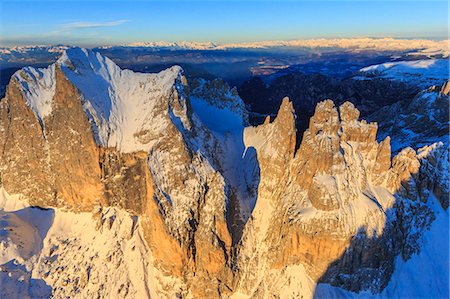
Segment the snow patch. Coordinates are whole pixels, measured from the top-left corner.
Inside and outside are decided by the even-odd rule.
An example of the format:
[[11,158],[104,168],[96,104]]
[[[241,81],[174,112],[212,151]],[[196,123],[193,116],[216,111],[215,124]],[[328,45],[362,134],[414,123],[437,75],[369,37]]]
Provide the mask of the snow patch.
[[55,94],[56,83],[55,78],[55,66],[54,64],[46,68],[40,68],[26,67],[16,72],[13,76],[19,83],[23,92],[24,98],[27,104],[32,110],[40,121],[41,121],[52,112],[52,101]]

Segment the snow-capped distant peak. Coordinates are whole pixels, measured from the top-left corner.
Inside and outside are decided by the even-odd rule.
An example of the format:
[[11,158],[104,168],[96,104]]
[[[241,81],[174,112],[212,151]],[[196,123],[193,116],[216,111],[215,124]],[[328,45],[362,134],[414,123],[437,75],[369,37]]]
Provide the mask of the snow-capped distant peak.
[[[267,41],[232,43],[194,42],[185,41],[173,42],[139,42],[123,45],[126,47],[142,47],[158,49],[183,50],[218,50],[241,49],[260,49],[289,47],[310,48],[336,48],[358,50],[404,51],[420,51],[417,53],[428,53],[441,54],[448,58],[448,50],[449,40],[437,41],[431,40],[409,39],[379,38],[349,38],[327,39],[321,39],[291,40]],[[108,48],[115,46],[103,47]]]

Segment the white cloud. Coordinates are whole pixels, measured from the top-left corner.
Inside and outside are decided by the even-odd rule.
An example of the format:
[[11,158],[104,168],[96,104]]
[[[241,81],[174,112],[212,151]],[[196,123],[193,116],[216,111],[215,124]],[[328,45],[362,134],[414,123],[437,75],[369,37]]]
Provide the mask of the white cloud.
[[112,27],[121,25],[125,23],[129,22],[129,20],[124,19],[120,20],[119,20],[107,22],[76,22],[68,23],[64,24],[59,27],[59,31],[69,31],[79,29],[93,28],[106,27]]

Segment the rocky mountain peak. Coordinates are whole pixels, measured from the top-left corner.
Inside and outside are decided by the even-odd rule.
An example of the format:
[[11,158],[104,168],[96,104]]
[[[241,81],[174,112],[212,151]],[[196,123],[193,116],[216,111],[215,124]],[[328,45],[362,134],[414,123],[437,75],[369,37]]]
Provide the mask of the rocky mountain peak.
[[[244,131],[244,140],[245,146],[255,148],[257,155],[261,172],[271,171],[274,175],[274,180],[268,184],[276,186],[276,180],[284,175],[286,169],[290,161],[294,156],[296,141],[295,114],[292,104],[287,97],[283,99],[277,115],[273,121],[269,123],[269,119],[262,125],[255,127],[247,127]],[[264,188],[260,183],[260,189]]]
[[116,147],[125,152],[130,152],[142,150],[147,151],[170,121],[169,116],[171,110],[185,128],[190,128],[191,124],[187,116],[187,105],[185,101],[184,88],[186,81],[181,67],[175,66],[156,74],[135,73],[129,70],[122,70],[114,62],[98,53],[88,49],[78,48],[66,49],[56,63],[45,69],[25,68],[17,72],[14,77],[20,84],[27,105],[31,107],[37,118],[41,121],[52,113],[56,85],[55,76],[55,68],[60,68],[63,74],[78,91],[82,100],[83,107],[93,128],[94,136],[97,144],[107,147]]
[[[256,269],[283,269],[287,271],[286,265],[303,264],[308,277],[334,284],[343,285],[355,291],[368,289],[379,292],[386,286],[392,270],[395,254],[392,250],[392,243],[396,236],[391,213],[400,205],[402,209],[415,209],[415,203],[405,207],[397,201],[399,197],[414,200],[428,198],[429,193],[421,197],[422,185],[435,180],[429,177],[433,171],[423,169],[420,165],[430,165],[431,169],[436,169],[434,156],[445,157],[446,153],[438,146],[420,152],[431,152],[423,160],[412,148],[407,148],[391,160],[391,140],[388,136],[380,143],[376,140],[377,124],[359,120],[359,111],[349,102],[342,104],[338,109],[330,99],[319,103],[294,157],[284,162],[287,167],[280,172],[273,159],[265,168],[264,153],[268,151],[266,145],[276,141],[278,136],[264,135],[264,146],[258,144],[257,151],[261,169],[258,199],[252,215],[252,221],[247,224],[243,237],[244,243],[240,253],[246,262],[250,256],[258,256],[257,261],[242,266],[245,270],[242,277],[240,288],[249,294],[260,295],[272,292],[269,277],[251,276]],[[424,222],[411,230],[421,230],[433,219],[428,208],[424,207],[420,214]],[[367,259],[358,255],[366,250],[371,256],[375,248],[379,255],[375,266]],[[276,118],[272,123],[266,123],[250,130],[263,133],[278,122]],[[436,185],[435,195],[441,194],[447,187],[441,183]],[[284,101],[278,117],[288,110],[289,104]],[[408,212],[398,215],[400,223],[409,217]],[[413,239],[406,241],[412,249],[418,245]],[[250,246],[256,242],[263,243],[257,248]],[[368,271],[373,279],[367,282]],[[337,273],[349,273],[344,278]],[[263,237],[254,237],[263,232]],[[357,260],[356,264],[346,263]]]
[[319,102],[316,107],[315,112],[313,116],[310,120],[309,130],[312,136],[320,135],[324,136],[325,135],[330,136],[337,135],[339,127],[339,117],[338,112],[332,100],[324,100],[326,101]]
[[359,120],[360,112],[351,102],[344,102],[339,108],[339,113],[341,121],[341,122],[346,123]]
[[281,104],[276,117],[275,121],[278,122],[285,123],[283,124],[290,125],[291,121],[296,118],[295,113],[295,111],[293,107],[293,104],[288,97],[284,97],[282,100]]
[[[2,152],[0,159],[1,186],[13,194],[25,196],[32,204],[42,207],[52,207],[82,212],[92,211],[96,205],[117,207],[141,218],[144,237],[153,254],[154,267],[171,277],[183,277],[186,283],[196,285],[190,290],[200,296],[205,295],[205,286],[211,277],[221,277],[214,288],[216,294],[223,285],[230,284],[229,262],[231,239],[226,220],[227,187],[223,177],[216,169],[217,164],[210,153],[215,151],[218,143],[205,125],[195,117],[189,101],[187,83],[181,68],[176,66],[155,74],[135,73],[129,70],[123,70],[106,57],[87,49],[71,48],[64,52],[58,61],[46,69],[29,68],[19,71],[9,85],[7,95],[0,103],[0,132]],[[194,267],[196,276],[184,277],[189,274]]]

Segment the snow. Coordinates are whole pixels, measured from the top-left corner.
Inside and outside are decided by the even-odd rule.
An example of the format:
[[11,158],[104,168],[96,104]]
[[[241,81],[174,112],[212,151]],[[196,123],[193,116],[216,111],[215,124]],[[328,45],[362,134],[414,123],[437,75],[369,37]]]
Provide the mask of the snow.
[[[257,166],[256,152],[250,152],[246,153],[244,142],[244,124],[247,120],[243,119],[242,111],[236,110],[217,99],[207,99],[196,97],[190,97],[191,105],[195,114],[213,135],[218,143],[219,150],[213,154],[218,158],[222,170],[221,174],[227,181],[235,193],[240,205],[242,219],[245,223],[250,216],[255,204],[257,194],[256,190],[259,178],[259,170]],[[243,101],[239,98],[235,98],[232,105]]]
[[210,130],[222,133],[231,132],[243,129],[243,123],[242,116],[238,114],[230,109],[217,107],[210,104],[206,101],[195,97],[190,97],[190,101],[192,106],[194,110],[200,118],[204,125],[206,125]]
[[[344,227],[327,227],[328,224],[324,225],[321,229],[332,232],[337,236],[350,233],[357,233],[359,229],[364,228],[369,237],[377,236],[381,235],[389,218],[384,211],[392,207],[395,199],[391,193],[383,187],[375,187],[368,185],[366,190],[358,194],[356,198],[340,205],[339,209],[327,211],[316,208],[310,204],[299,208],[293,211],[292,220],[298,223],[305,228],[310,223],[315,221],[321,221],[326,224],[328,219],[342,219],[341,223]],[[324,188],[328,188],[330,193],[341,198],[345,196],[345,190],[337,188],[344,185],[344,178],[340,175],[335,176],[323,175],[318,175],[313,179],[322,181]],[[380,214],[380,217],[373,217],[375,214]]]
[[163,119],[164,111],[157,111],[163,100],[168,98],[176,80],[180,78],[182,70],[179,66],[175,66],[156,74],[135,73],[129,70],[122,70],[110,59],[88,49],[73,48],[67,50],[58,61],[67,77],[81,92],[85,100],[84,107],[94,127],[98,143],[106,147],[116,147],[123,152],[148,151],[150,147],[151,135],[156,136],[163,133],[166,127]]
[[272,139],[273,131],[271,128],[273,127],[273,123],[269,123],[262,126],[255,127],[251,126],[245,128],[244,133],[244,142],[247,150],[249,148],[254,148],[262,155],[270,157],[274,157],[278,155],[277,149],[272,146],[269,141]]
[[156,48],[160,49],[181,50],[210,50],[215,48],[216,44],[209,42],[189,42],[185,41],[175,42],[166,42],[162,41],[160,42],[139,42],[127,44],[126,46],[133,47],[137,47]]
[[364,72],[375,71],[382,72],[388,69],[395,67],[398,72],[398,70],[421,69],[428,69],[433,66],[436,62],[438,60],[432,59],[427,59],[429,60],[406,61],[396,62],[392,62],[375,65],[369,66],[362,69],[360,70]]
[[443,210],[437,199],[431,194],[428,200],[428,204],[435,213],[436,218],[432,223],[430,229],[423,232],[422,237],[422,245],[419,253],[413,255],[409,260],[404,261],[401,256],[396,257],[395,265],[395,269],[388,285],[381,294],[376,295],[363,292],[358,294],[326,284],[317,284],[314,298],[420,298],[449,298],[449,271],[450,267],[449,260],[449,211]]
[[[104,49],[118,47],[133,47],[152,48],[158,50],[218,50],[241,49],[261,49],[287,47],[310,48],[336,48],[356,50],[404,51],[413,51],[409,55],[434,55],[439,54],[448,57],[449,50],[449,40],[435,41],[437,40],[380,38],[346,38],[328,39],[323,38],[319,39],[287,40],[232,43],[198,42],[192,41],[184,41],[168,42],[164,41],[144,42],[138,42],[117,46],[107,46],[99,47]],[[21,54],[38,50],[45,50],[49,52],[54,52],[61,53],[69,47],[66,46],[38,45],[40,46],[28,46],[0,47],[0,55],[8,55],[12,53],[21,53]]]
[[50,115],[52,108],[52,100],[55,93],[56,84],[55,79],[55,65],[52,65],[47,68],[38,68],[26,67],[16,72],[13,76],[20,84],[24,93],[24,98],[27,104],[33,111],[41,122],[46,116]]
[[416,95],[413,100],[408,102],[406,107],[400,103],[396,103],[384,107],[372,114],[369,118],[374,121],[378,121],[380,128],[378,136],[378,140],[382,140],[389,135],[391,138],[391,149],[393,153],[399,153],[403,148],[410,147],[415,149],[438,142],[448,144],[448,97],[435,90],[425,90]]
[[245,293],[239,290],[231,295],[230,299],[262,298],[274,298],[269,294],[276,294],[280,298],[312,298],[312,293],[313,295],[315,285],[313,280],[308,276],[305,267],[300,264],[298,265],[290,265],[280,269],[272,269],[268,271],[266,278],[258,289]]
[[334,186],[336,186],[336,180],[333,176],[326,174],[319,174],[314,177],[314,181],[315,180],[325,187],[330,191],[333,190]]
[[130,215],[126,212],[115,208],[108,208],[90,213],[75,213],[52,209],[40,209],[29,206],[16,195],[9,195],[0,188],[0,286],[0,298],[47,298],[51,295],[57,298],[75,297],[88,298],[99,296],[105,298],[157,298],[162,297],[173,298],[182,286],[182,282],[157,271],[152,265],[152,256],[143,239],[143,232],[138,218]]
[[18,210],[24,208],[28,206],[28,203],[24,200],[22,199],[20,195],[12,195],[8,194],[4,188],[0,186],[0,209],[6,210],[7,211],[11,211]]
[[427,60],[403,61],[391,62],[369,66],[361,69],[360,72],[367,75],[373,74],[379,77],[415,84],[423,88],[427,88],[430,86],[435,85],[439,86],[449,79],[449,59],[425,59]]
[[422,246],[420,252],[412,256],[409,260],[405,261],[400,257],[396,257],[395,270],[389,284],[382,294],[382,297],[389,298],[395,297],[400,298],[449,298],[449,271],[450,267],[449,260],[449,211],[444,211],[437,200],[432,193],[428,200],[429,205],[432,209],[436,217],[429,230],[424,232],[422,239]]
[[[167,297],[173,297],[176,291],[183,287],[182,282],[158,272],[152,266],[151,254],[145,244],[138,219],[119,209],[108,208],[90,213],[73,213],[56,209],[44,210],[30,207],[16,195],[12,197],[0,188],[0,282],[19,293],[2,295],[10,297],[24,297],[24,292],[32,295],[47,293],[49,286],[60,286],[67,282],[71,288],[55,290],[60,298],[71,290],[81,297],[89,297],[100,291],[104,297],[156,297],[156,293],[163,293],[167,290]],[[110,60],[90,50],[75,48],[66,51],[57,63],[70,81],[81,91],[84,108],[93,126],[97,141],[101,146],[116,147],[124,152],[149,151],[153,141],[163,134],[169,121],[173,121],[183,135],[184,129],[182,121],[166,105],[170,94],[181,80],[182,70],[176,66],[156,74],[141,74],[121,69]],[[273,156],[277,154],[276,149],[266,142],[273,137],[273,123],[245,128],[242,113],[215,100],[191,97],[194,123],[201,122],[214,138],[220,151],[214,155],[221,167],[221,173],[234,189],[240,202],[244,220],[255,226],[256,250],[248,249],[264,268],[268,248],[264,239],[271,225],[271,218],[274,207],[271,202],[262,200],[255,203],[257,195],[248,188],[258,189],[259,175],[255,148],[264,155]],[[380,297],[423,295],[448,296],[448,211],[442,210],[434,197],[429,200],[438,218],[423,237],[423,250],[406,262],[397,257],[395,274]],[[394,203],[394,197],[384,187],[374,187],[368,184],[367,189],[359,190],[350,203],[335,211],[317,210],[312,205],[300,206],[293,220],[306,223],[313,220],[340,217],[345,220],[342,228],[323,227],[328,231],[355,230],[362,224],[367,226],[367,231],[382,233],[388,216],[383,213]],[[278,270],[270,269],[263,273],[254,274],[268,294],[279,292],[281,297],[312,296],[314,286],[302,265],[291,265]],[[46,70],[24,69],[21,80],[27,102],[41,121],[51,114],[51,102],[54,92],[55,64]],[[347,194],[339,188],[352,180],[342,175],[319,174],[313,179],[331,194],[343,196]],[[188,198],[182,189],[171,192],[175,214],[186,220],[192,215],[189,209],[192,198]],[[320,297],[352,297],[369,295],[364,293],[356,294],[326,285],[318,285],[316,295]],[[194,158],[200,165],[195,170],[205,177],[214,170],[198,150]],[[358,155],[357,146],[350,144],[342,149],[349,153],[347,162],[351,166]],[[162,173],[158,167],[170,167],[184,172],[181,165],[149,164],[153,172]],[[432,68],[435,62],[425,61],[408,67],[421,70]],[[207,144],[199,140],[188,140],[204,151]],[[85,279],[82,274],[87,272],[87,287],[79,288],[78,282]],[[387,64],[380,68],[383,72],[395,69],[396,65]],[[382,217],[370,223],[372,213],[382,213]],[[206,216],[212,216],[217,205],[211,205]],[[188,179],[183,187],[190,188],[196,184]],[[305,293],[292,293],[293,289],[297,290],[300,283]],[[155,153],[156,162],[160,158],[170,153]],[[355,181],[363,174],[351,173]],[[435,274],[426,276],[418,268]],[[124,295],[122,285],[130,286]],[[233,297],[246,296],[238,291]],[[105,286],[100,282],[112,282]]]
[[[21,261],[30,257],[35,254],[35,246],[39,241],[39,237],[35,228],[28,223],[22,220],[14,213],[7,213],[3,211],[0,211],[0,222],[2,225],[0,233],[0,251],[3,253],[0,257],[0,264],[4,264],[14,259]],[[12,243],[12,246],[8,246],[7,243]]]

